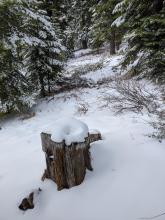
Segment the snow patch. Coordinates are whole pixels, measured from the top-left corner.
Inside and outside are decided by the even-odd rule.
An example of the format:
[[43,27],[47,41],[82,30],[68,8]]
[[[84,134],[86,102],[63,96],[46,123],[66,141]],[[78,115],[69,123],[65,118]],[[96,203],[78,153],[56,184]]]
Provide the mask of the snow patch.
[[96,134],[100,133],[100,131],[96,129],[90,129],[89,133],[92,134]]
[[93,49],[83,49],[75,51],[74,55],[76,59],[77,58],[83,56],[93,51],[91,50]]

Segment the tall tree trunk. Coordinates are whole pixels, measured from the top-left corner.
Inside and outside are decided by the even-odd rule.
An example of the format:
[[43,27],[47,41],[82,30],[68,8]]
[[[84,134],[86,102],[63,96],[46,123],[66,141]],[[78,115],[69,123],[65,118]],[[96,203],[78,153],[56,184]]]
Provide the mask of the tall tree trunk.
[[48,91],[49,95],[51,93],[50,82],[50,77],[48,73],[47,78]]
[[88,40],[82,40],[82,49],[87,49],[88,48],[87,41]]
[[153,0],[153,3],[154,9],[156,12],[160,12],[162,10],[164,2],[164,0]]
[[44,75],[40,74],[39,79],[41,89],[40,92],[41,97],[45,97],[46,95],[45,91],[44,82],[43,76]]
[[120,48],[121,42],[122,41],[118,39],[116,42],[116,50],[118,51]]
[[116,48],[115,41],[116,35],[115,37],[116,33],[115,35],[115,30],[113,30],[111,31],[110,42],[110,54],[112,55],[116,54]]

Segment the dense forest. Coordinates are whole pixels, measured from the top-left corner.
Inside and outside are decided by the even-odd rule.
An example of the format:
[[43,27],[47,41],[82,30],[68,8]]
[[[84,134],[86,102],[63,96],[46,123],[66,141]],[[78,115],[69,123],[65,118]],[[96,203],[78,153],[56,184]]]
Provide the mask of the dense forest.
[[74,50],[92,48],[99,48],[105,45],[109,46],[109,51],[111,55],[123,50],[124,58],[121,63],[123,70],[132,77],[146,78],[162,85],[165,81],[165,2],[162,0],[150,0],[148,1],[138,0],[45,0],[41,1],[33,0],[1,0],[0,3],[0,103],[0,112],[3,113],[15,111],[25,111],[32,106],[37,98],[46,96],[53,93],[54,89],[68,58],[72,57]]
[[165,219],[165,0],[0,0],[0,220],[110,220]]

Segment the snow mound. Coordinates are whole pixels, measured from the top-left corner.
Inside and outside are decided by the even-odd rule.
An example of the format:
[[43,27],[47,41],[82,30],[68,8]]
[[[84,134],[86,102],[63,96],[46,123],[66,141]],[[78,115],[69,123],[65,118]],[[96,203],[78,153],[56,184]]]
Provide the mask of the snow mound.
[[96,129],[90,129],[89,133],[92,134],[96,134],[100,133],[100,131]]
[[84,142],[85,139],[88,135],[89,130],[87,125],[81,121],[74,118],[65,118],[63,119],[57,120],[55,125],[53,129],[52,135],[51,137],[52,141],[59,143],[65,140],[66,145],[68,146],[72,143],[79,142]]

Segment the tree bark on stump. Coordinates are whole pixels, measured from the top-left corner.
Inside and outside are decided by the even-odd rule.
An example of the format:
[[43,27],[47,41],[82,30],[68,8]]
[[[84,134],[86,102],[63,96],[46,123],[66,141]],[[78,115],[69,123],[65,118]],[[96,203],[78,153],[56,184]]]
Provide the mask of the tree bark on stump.
[[101,135],[100,133],[94,134],[89,134],[85,141],[80,143],[73,143],[69,146],[66,145],[64,141],[60,143],[57,143],[51,140],[51,134],[43,133],[41,133],[42,148],[45,153],[46,161],[46,169],[43,175],[42,180],[46,178],[53,180],[57,185],[57,190],[61,190],[65,188],[70,188],[81,184],[85,178],[86,170],[87,169],[92,171],[94,169],[92,169],[90,153],[89,148],[90,150],[90,143],[95,142],[93,141],[101,140]]

